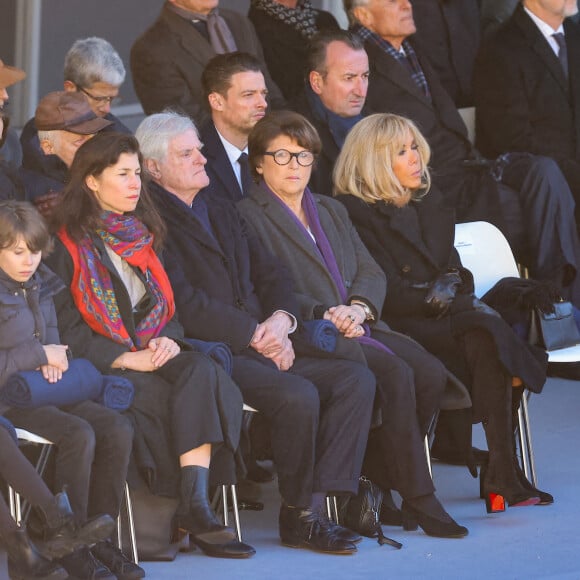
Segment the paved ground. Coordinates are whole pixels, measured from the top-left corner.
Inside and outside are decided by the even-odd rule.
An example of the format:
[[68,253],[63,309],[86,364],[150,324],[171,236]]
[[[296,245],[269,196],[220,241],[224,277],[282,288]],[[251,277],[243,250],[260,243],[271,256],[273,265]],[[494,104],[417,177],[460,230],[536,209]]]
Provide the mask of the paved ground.
[[[348,579],[412,578],[417,579],[523,579],[550,578],[580,580],[580,462],[578,450],[580,442],[580,383],[550,379],[541,396],[532,397],[530,404],[536,459],[540,486],[555,495],[556,504],[543,507],[513,508],[501,514],[487,515],[483,501],[477,499],[478,485],[464,468],[434,464],[434,476],[439,495],[451,514],[470,529],[469,537],[457,540],[431,538],[420,532],[403,532],[400,528],[384,527],[385,534],[402,542],[404,546],[399,552],[387,546],[380,547],[374,540],[364,539],[355,556],[330,556],[282,547],[278,544],[276,523],[278,499],[274,484],[266,486],[264,496],[266,508],[263,512],[242,512],[244,540],[256,547],[257,554],[249,560],[241,561],[215,559],[204,556],[201,552],[181,554],[171,563],[143,562],[148,578],[158,580],[195,578],[212,579]],[[482,431],[476,431],[475,440],[482,442]],[[0,580],[5,569],[0,561]]]
[[[330,556],[282,547],[278,544],[276,523],[278,499],[274,485],[268,486],[265,494],[266,508],[264,512],[242,512],[244,539],[256,548],[257,554],[248,561],[231,561],[208,558],[199,552],[180,554],[173,563],[143,563],[149,578],[161,580],[178,578],[231,579],[364,579],[403,578],[518,579],[551,578],[580,580],[580,460],[578,450],[580,443],[580,382],[550,379],[542,396],[531,397],[530,408],[539,481],[542,487],[555,495],[555,505],[511,509],[501,514],[487,515],[483,501],[477,498],[478,484],[464,468],[434,464],[434,476],[439,495],[452,515],[471,530],[469,536],[458,540],[430,538],[421,532],[403,532],[400,528],[384,527],[385,534],[404,543],[404,547],[398,551],[366,538],[359,546],[359,552],[353,556]],[[482,441],[482,431],[476,431],[476,439]]]

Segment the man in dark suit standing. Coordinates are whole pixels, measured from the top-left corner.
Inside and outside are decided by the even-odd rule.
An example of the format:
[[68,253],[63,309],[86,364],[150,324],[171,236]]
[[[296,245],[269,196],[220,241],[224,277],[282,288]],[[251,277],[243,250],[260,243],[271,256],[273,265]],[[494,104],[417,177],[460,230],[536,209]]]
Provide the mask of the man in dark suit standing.
[[353,31],[364,40],[371,68],[367,105],[373,112],[392,112],[409,118],[416,123],[430,144],[432,152],[431,163],[434,184],[442,191],[448,204],[455,208],[458,221],[485,220],[495,222],[507,237],[519,261],[528,266],[532,277],[551,281],[559,287],[563,296],[580,306],[580,276],[576,275],[580,265],[580,246],[574,218],[574,200],[564,177],[554,160],[523,153],[507,153],[494,160],[484,159],[469,141],[466,128],[452,101],[426,59],[408,39],[416,32],[411,3],[407,0],[385,3],[378,0],[344,0]]
[[205,111],[201,83],[201,74],[208,61],[217,54],[232,52],[237,50],[247,52],[257,57],[262,64],[272,106],[281,109],[285,102],[279,89],[266,71],[262,49],[253,26],[246,16],[234,11],[218,8],[219,0],[167,0],[164,4],[158,19],[134,44],[131,51],[131,68],[136,92],[146,114],[157,112],[169,107],[180,110],[199,122],[203,120]]
[[578,205],[580,194],[580,28],[568,17],[578,13],[577,0],[523,0],[507,23],[496,31],[484,45],[479,55],[475,78],[475,88],[477,111],[477,144],[485,154],[494,156],[507,151],[525,151],[554,158],[558,163],[568,182],[576,201],[578,222]]
[[246,53],[235,52],[215,56],[208,64],[202,75],[203,92],[211,113],[211,118],[206,121],[200,131],[204,155],[207,159],[206,171],[209,177],[211,190],[222,197],[236,202],[249,193],[252,181],[248,164],[248,136],[254,126],[266,113],[268,92],[266,86],[261,64],[255,57]]

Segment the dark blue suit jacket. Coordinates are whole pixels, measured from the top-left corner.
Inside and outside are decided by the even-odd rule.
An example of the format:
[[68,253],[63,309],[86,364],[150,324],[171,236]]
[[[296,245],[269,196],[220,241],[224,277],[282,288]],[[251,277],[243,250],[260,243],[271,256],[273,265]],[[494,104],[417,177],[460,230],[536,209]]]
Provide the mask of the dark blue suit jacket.
[[235,175],[231,164],[215,127],[211,119],[204,123],[200,131],[200,137],[203,144],[203,153],[207,160],[206,171],[210,179],[210,185],[205,189],[211,193],[233,202],[237,202],[243,198],[243,193]]
[[173,287],[178,314],[188,336],[205,340],[225,342],[237,355],[247,347],[258,323],[270,316],[276,310],[284,310],[297,316],[298,308],[293,291],[293,282],[289,274],[270,253],[266,251],[256,238],[248,234],[245,224],[233,203],[212,196],[207,192],[199,193],[207,202],[209,220],[213,231],[213,236],[205,229],[187,205],[155,183],[151,183],[150,189],[168,229],[164,255],[166,269]]

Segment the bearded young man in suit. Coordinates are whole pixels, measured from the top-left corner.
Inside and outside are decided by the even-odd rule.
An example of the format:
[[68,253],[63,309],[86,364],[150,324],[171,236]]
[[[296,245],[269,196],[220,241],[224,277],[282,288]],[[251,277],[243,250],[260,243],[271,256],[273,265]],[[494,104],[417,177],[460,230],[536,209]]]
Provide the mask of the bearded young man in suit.
[[266,114],[268,93],[261,64],[258,59],[247,53],[235,52],[216,56],[208,63],[202,75],[203,91],[211,116],[200,129],[200,137],[203,144],[203,152],[207,160],[206,171],[209,177],[211,190],[217,195],[236,203],[249,193],[252,181],[248,165],[247,154],[248,137],[255,124]]

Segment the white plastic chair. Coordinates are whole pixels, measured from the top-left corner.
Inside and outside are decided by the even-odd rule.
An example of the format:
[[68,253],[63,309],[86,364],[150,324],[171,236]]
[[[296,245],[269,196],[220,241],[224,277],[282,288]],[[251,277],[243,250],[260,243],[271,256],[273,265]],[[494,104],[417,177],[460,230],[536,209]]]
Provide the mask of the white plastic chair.
[[[454,245],[460,256],[462,264],[471,271],[474,277],[475,295],[480,298],[501,279],[505,277],[520,277],[518,268],[509,244],[504,236],[498,228],[487,222],[471,222],[456,225]],[[529,391],[525,391],[526,395],[522,397],[518,413],[518,424],[517,429],[522,465],[527,478],[537,487],[537,481],[528,409]],[[554,360],[551,355],[556,355],[559,351],[548,352],[549,360]],[[580,347],[572,347],[578,349],[578,357],[571,360],[580,360]]]

